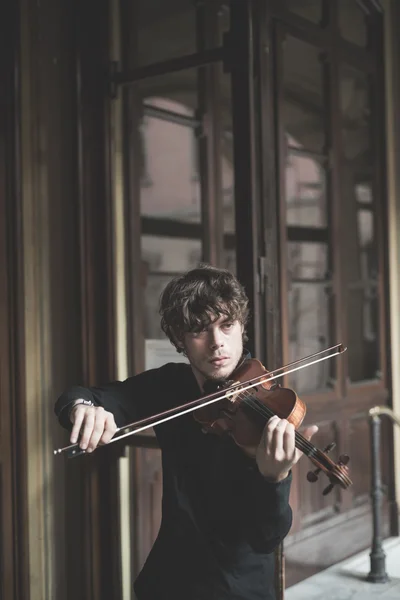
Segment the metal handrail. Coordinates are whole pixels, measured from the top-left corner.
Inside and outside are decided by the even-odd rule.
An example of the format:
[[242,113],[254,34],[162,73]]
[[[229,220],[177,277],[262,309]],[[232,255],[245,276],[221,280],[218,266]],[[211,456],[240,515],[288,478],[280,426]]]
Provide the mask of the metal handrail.
[[384,583],[390,580],[386,570],[386,555],[383,549],[382,540],[382,519],[381,512],[383,495],[380,456],[381,416],[388,416],[392,421],[400,427],[400,417],[395,414],[391,409],[386,406],[375,406],[368,411],[368,415],[370,423],[371,437],[371,460],[372,464],[371,477],[371,495],[372,501],[373,533],[372,546],[370,554],[370,571],[367,577],[367,581],[374,583]]

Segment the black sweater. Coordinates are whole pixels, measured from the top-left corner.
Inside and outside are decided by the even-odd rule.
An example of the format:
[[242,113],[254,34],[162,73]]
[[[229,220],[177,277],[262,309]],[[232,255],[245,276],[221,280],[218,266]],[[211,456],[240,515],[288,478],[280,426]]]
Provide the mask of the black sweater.
[[[248,459],[231,439],[224,439],[212,434],[204,434],[191,413],[157,426],[155,431],[162,453],[163,478],[162,521],[159,533],[148,558],[135,583],[135,591],[139,600],[274,600],[274,550],[288,533],[292,519],[289,497],[291,476],[279,483],[271,483],[262,478],[253,460]],[[182,363],[170,363],[160,368],[151,370],[121,382],[114,382],[101,387],[74,387],[65,392],[56,402],[55,411],[62,425],[70,430],[66,407],[74,400],[80,398],[91,400],[114,414],[117,425],[121,427],[131,422],[198,398],[201,393],[190,366]]]

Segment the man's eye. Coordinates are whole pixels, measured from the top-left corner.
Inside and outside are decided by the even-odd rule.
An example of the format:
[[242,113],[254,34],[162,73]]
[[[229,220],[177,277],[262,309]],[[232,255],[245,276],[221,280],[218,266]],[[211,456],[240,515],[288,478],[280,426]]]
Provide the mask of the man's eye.
[[205,333],[206,331],[206,329],[203,329],[198,331],[192,332],[192,336],[197,337]]
[[223,326],[224,328],[229,329],[233,326],[233,323],[224,323]]

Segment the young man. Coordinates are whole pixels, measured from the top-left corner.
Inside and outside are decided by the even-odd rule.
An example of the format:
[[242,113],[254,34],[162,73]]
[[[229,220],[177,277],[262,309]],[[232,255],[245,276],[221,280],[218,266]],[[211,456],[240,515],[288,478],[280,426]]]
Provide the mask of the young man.
[[[288,502],[291,478],[290,471],[301,455],[295,448],[295,430],[287,421],[274,417],[268,421],[253,459],[248,457],[229,436],[224,438],[211,434],[206,435],[191,413],[157,426],[155,430],[162,453],[163,475],[162,521],[159,533],[146,563],[134,586],[138,600],[271,600],[275,598],[273,573],[274,561],[273,552],[291,528],[292,512]],[[171,281],[161,295],[161,326],[175,348],[187,356],[189,364],[171,363],[120,382],[115,382],[96,388],[72,387],[58,399],[55,409],[60,422],[66,428],[72,428],[70,440],[89,452],[110,441],[118,427],[188,402],[204,395],[205,382],[226,380],[248,354],[243,350],[248,316],[248,300],[242,287],[235,277],[227,271],[205,266],[193,270]],[[304,434],[310,438],[315,427]]]

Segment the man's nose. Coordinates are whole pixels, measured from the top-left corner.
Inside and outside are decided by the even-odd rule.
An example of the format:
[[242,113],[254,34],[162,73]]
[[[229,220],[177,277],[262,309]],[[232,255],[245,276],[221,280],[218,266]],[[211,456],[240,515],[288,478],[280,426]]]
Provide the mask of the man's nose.
[[222,337],[221,332],[217,331],[215,331],[211,333],[210,346],[212,349],[215,349],[223,346],[223,341]]

